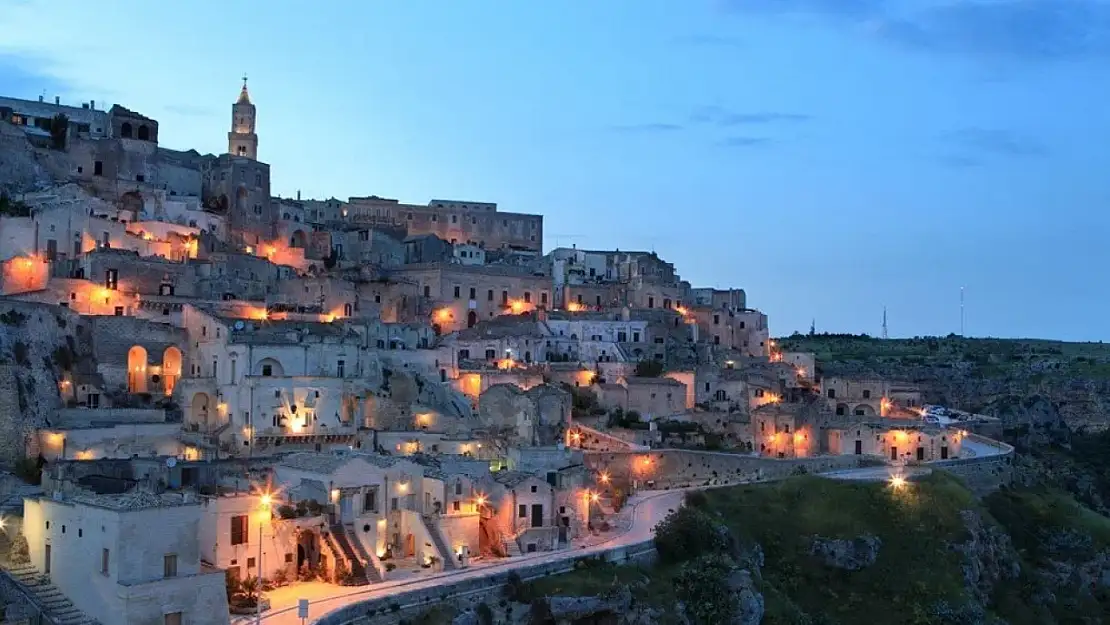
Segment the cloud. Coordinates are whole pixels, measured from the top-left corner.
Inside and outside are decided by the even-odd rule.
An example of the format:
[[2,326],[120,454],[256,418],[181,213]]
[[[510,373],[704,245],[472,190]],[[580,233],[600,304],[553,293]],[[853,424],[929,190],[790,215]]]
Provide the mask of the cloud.
[[683,129],[683,125],[668,123],[646,123],[642,124],[637,124],[613,126],[611,130],[624,133],[641,133],[645,134],[666,133],[678,131]]
[[943,155],[936,160],[943,166],[954,169],[964,169],[981,166],[982,164],[981,160],[963,155]]
[[1068,59],[1110,57],[1110,2],[1104,0],[923,0],[912,9],[906,9],[905,4],[891,0],[725,0],[726,7],[733,12],[773,14],[809,14],[863,27],[864,31],[881,40],[930,52],[1023,61],[1048,61]]
[[771,139],[764,137],[740,136],[726,137],[718,143],[721,147],[734,148],[748,148],[765,146],[771,143]]
[[56,95],[64,95],[70,92],[70,86],[49,73],[47,60],[32,55],[20,54],[0,53],[0,85],[4,85],[2,96],[32,99],[42,95],[49,99]]
[[747,113],[737,113],[715,106],[708,106],[696,110],[691,116],[691,121],[695,123],[710,124],[723,127],[743,125],[802,122],[811,118],[807,115],[777,112]]
[[1004,130],[981,128],[967,128],[950,133],[946,138],[964,150],[980,154],[1016,157],[1042,157],[1048,154],[1047,146],[1035,139]]

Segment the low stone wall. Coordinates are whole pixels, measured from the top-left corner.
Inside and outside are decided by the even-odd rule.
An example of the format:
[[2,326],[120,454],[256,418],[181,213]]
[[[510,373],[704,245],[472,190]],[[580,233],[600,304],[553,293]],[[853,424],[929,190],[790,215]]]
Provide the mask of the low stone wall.
[[[313,625],[375,625],[398,622],[400,618],[416,615],[436,605],[448,604],[463,610],[499,598],[509,579],[510,571],[503,571],[480,577],[469,578],[453,582],[447,580],[437,586],[406,591],[402,589],[386,597],[370,599],[349,605],[329,613],[313,621]],[[523,581],[527,581],[574,570],[577,561],[590,559],[601,559],[617,564],[634,562],[648,564],[655,560],[654,542],[650,540],[643,542],[617,547],[604,551],[561,560],[513,569]]]
[[1013,476],[1013,458],[1015,451],[1012,446],[971,432],[967,437],[976,442],[1001,449],[999,455],[966,458],[933,462],[926,465],[932,468],[946,471],[960,478],[971,491],[981,496],[997,490],[1000,486],[1011,484]]
[[94,423],[112,424],[137,423],[166,423],[166,411],[161,409],[123,408],[102,408],[98,409],[84,408],[64,408],[57,411],[51,423],[54,428],[63,429],[77,427],[87,427]]
[[710,486],[780,479],[800,472],[815,473],[868,466],[869,459],[852,455],[778,459],[741,454],[692,450],[663,449],[634,453],[585,453],[585,464],[596,472],[605,472],[613,478],[634,480],[643,488],[649,482],[654,482],[654,488],[665,489],[698,486]]

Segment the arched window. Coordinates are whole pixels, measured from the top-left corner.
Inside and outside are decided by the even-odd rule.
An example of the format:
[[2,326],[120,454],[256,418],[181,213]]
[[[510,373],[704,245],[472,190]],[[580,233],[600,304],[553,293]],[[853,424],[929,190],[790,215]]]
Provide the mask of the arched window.
[[132,126],[129,122],[124,122],[121,127],[120,132],[120,136],[123,138],[132,138],[133,131]]
[[137,136],[139,140],[147,141],[150,140],[150,130],[148,126],[144,125],[140,125],[138,129]]

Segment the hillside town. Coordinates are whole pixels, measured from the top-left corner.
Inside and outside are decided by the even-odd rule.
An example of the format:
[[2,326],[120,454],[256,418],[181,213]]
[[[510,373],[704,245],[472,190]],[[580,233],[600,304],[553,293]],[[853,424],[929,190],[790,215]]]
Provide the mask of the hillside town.
[[[973,488],[989,489],[1006,480],[1007,453],[994,419],[931,406],[926,391],[909,380],[825,376],[813,353],[784,351],[772,338],[768,318],[742,288],[695,287],[655,251],[545,247],[543,215],[504,211],[496,202],[444,199],[415,203],[374,195],[344,198],[275,197],[265,150],[265,102],[253,102],[245,78],[231,105],[226,154],[213,155],[159,143],[159,121],[118,104],[0,97],[0,417],[6,435],[0,443],[3,574],[0,590],[9,621],[38,615],[55,625],[226,624],[238,618],[300,623],[352,603],[332,599],[452,579],[621,543],[643,523],[633,505],[654,492],[771,480],[801,472],[900,476],[931,465],[961,472]],[[327,603],[298,618],[305,597]]]

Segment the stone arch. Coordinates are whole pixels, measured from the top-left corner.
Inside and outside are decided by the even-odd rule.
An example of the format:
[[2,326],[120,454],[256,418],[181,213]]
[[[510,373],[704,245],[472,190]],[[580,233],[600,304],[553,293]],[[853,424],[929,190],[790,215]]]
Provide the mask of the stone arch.
[[140,217],[144,207],[144,202],[141,194],[136,191],[130,191],[121,195],[120,203],[123,210],[135,212],[134,213],[136,217]]
[[137,139],[145,141],[150,141],[150,128],[144,124],[139,126],[137,133]]
[[835,411],[836,415],[848,415],[850,411],[848,404],[842,403],[836,405]]
[[162,382],[165,395],[172,395],[176,383],[180,378],[182,370],[182,354],[179,348],[175,346],[169,346],[164,351],[162,358]]
[[303,249],[307,247],[307,235],[303,230],[298,229],[292,233],[290,240],[290,247],[297,249]]
[[211,399],[207,393],[203,392],[198,392],[193,395],[189,408],[190,423],[194,423],[200,426],[207,426],[211,407]]
[[133,134],[133,130],[132,125],[128,122],[124,122],[121,127],[120,132],[121,138],[132,138]]
[[874,416],[876,413],[874,409],[871,405],[865,403],[856,405],[852,413],[857,416]]
[[132,393],[143,393],[147,392],[147,373],[148,359],[147,350],[143,347],[139,345],[134,345],[129,349],[127,360],[128,382],[128,390]]
[[253,375],[267,377],[284,377],[284,369],[281,363],[276,359],[267,357],[260,360],[255,367]]

